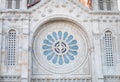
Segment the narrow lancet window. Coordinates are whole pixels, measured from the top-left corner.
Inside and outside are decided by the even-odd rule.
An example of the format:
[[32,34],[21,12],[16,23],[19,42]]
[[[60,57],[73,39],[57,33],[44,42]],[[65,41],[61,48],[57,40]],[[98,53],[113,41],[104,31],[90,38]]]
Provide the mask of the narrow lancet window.
[[105,33],[104,40],[105,45],[104,43],[105,47],[105,53],[106,65],[109,66],[114,66],[114,62],[113,53],[113,43],[112,32],[110,31],[106,31]]
[[8,34],[8,65],[12,66],[16,64],[16,31],[14,30],[10,30]]

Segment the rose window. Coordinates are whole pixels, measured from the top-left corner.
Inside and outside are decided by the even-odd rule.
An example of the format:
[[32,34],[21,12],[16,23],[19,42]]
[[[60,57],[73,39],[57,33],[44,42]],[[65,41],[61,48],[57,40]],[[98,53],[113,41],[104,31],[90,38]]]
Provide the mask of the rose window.
[[42,47],[44,51],[43,50],[43,54],[47,57],[47,60],[52,61],[53,64],[57,64],[61,65],[63,64],[67,64],[71,61],[74,60],[76,55],[78,55],[78,51],[77,53],[78,48],[77,44],[77,40],[74,40],[74,39],[73,35],[69,35],[68,32],[65,32],[59,31],[57,32],[52,32],[52,34],[47,35],[46,39],[43,40],[43,44],[44,43]]

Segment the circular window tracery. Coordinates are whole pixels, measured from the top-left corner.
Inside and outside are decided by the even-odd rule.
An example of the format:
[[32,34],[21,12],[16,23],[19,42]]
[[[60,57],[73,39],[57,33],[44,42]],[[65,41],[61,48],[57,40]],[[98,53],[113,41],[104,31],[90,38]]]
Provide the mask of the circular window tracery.
[[77,25],[71,22],[67,21],[53,21],[46,23],[41,26],[37,31],[34,38],[33,47],[33,54],[35,55],[32,57],[36,59],[34,61],[38,63],[38,66],[43,68],[47,70],[48,71],[55,73],[67,73],[77,69],[78,68],[82,67],[82,66],[86,60],[87,56],[87,41],[85,32]]
[[57,64],[57,63],[61,65],[65,63],[66,64],[67,64],[72,60],[74,60],[75,56],[78,54],[77,49],[78,51],[77,40],[74,40],[74,39],[73,35],[69,35],[68,32],[65,32],[59,31],[57,32],[52,32],[52,34],[47,35],[47,39],[44,39],[43,43],[44,43],[42,47],[44,51],[43,53],[46,57],[47,55],[47,59],[52,61],[52,63]]

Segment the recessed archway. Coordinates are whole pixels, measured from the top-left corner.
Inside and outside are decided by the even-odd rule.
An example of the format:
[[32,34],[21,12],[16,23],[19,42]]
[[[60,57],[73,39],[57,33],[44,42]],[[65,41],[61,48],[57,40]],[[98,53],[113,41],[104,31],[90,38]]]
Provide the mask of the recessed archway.
[[[49,76],[49,78],[46,78],[46,80],[50,78],[55,79],[59,79],[70,78],[68,79],[69,81],[72,76],[72,78],[76,78],[76,77],[80,79],[82,77],[87,76],[87,78],[90,82],[90,78],[89,80],[91,74],[90,67],[88,49],[89,48],[88,43],[89,45],[88,37],[86,33],[81,27],[74,23],[70,21],[62,20],[54,20],[47,22],[40,26],[37,30],[34,36],[34,38],[32,46],[33,50],[32,57],[33,60],[31,61],[33,62],[32,67],[32,79],[35,80],[34,77],[36,78],[37,75],[38,79],[38,80],[43,78]],[[71,75],[73,74],[77,75],[75,76]],[[86,71],[84,71],[82,70],[86,69]],[[77,74],[81,75],[79,76],[79,78]],[[43,77],[42,75],[43,73]],[[80,72],[77,72],[78,71]]]

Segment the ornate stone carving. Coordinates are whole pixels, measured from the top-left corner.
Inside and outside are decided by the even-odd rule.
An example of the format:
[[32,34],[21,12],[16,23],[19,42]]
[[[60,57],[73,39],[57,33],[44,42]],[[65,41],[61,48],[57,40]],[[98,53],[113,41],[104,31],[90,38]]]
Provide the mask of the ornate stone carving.
[[77,51],[79,47],[77,45],[77,40],[72,39],[74,38],[73,35],[69,35],[68,32],[64,32],[64,33],[61,31],[57,31],[59,32],[53,32],[52,34],[48,35],[47,34],[47,39],[44,39],[43,46],[42,46],[44,50],[44,55],[47,56],[47,59],[53,61],[51,62],[55,64],[58,63],[61,65],[64,63],[68,64],[71,60],[74,60],[74,57],[79,54],[78,53]]
[[[39,66],[44,68],[45,69],[50,72],[57,73],[67,73],[79,68],[84,62],[86,58],[87,54],[87,42],[85,38],[83,30],[79,29],[79,26],[76,25],[70,22],[64,21],[51,21],[51,22],[40,28],[43,28],[40,30],[38,30],[38,34],[37,34],[33,43],[33,47],[34,55],[33,57],[37,60],[34,61],[38,62]],[[73,29],[74,31],[70,30]],[[49,70],[50,69],[52,70]]]

